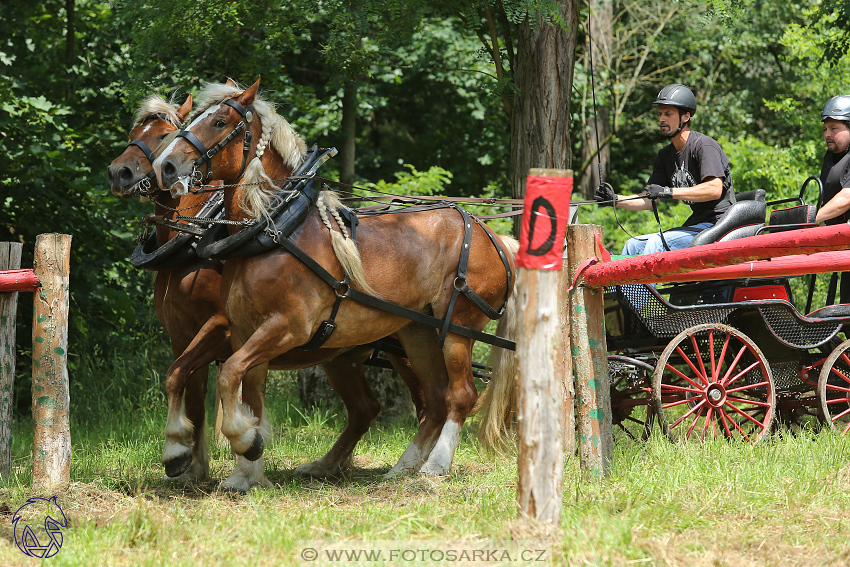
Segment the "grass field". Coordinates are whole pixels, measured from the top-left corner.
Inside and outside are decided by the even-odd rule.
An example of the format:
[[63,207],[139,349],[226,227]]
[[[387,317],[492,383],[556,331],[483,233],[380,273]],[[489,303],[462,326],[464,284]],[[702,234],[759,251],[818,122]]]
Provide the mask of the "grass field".
[[[850,440],[828,432],[783,434],[755,447],[718,441],[674,446],[658,436],[646,443],[617,445],[610,478],[597,482],[583,477],[576,458],[566,458],[562,526],[556,530],[517,520],[515,501],[516,465],[514,454],[486,454],[467,427],[450,476],[442,478],[409,477],[385,481],[381,475],[393,465],[413,435],[413,425],[376,425],[359,446],[351,475],[333,482],[301,479],[291,473],[295,466],[323,455],[341,430],[342,417],[325,412],[301,413],[292,401],[276,400],[270,407],[277,429],[273,445],[267,448],[266,472],[275,487],[238,495],[217,491],[217,481],[182,488],[164,480],[159,458],[165,411],[142,410],[114,415],[110,420],[72,424],[73,450],[72,483],[57,499],[70,521],[61,549],[49,565],[172,565],[490,565],[841,566],[850,564]],[[33,565],[42,560],[27,558],[14,545],[12,515],[30,496],[31,423],[20,423],[15,433],[15,472],[0,492],[0,565]],[[218,482],[232,471],[233,462],[227,450],[213,450],[213,475]]]

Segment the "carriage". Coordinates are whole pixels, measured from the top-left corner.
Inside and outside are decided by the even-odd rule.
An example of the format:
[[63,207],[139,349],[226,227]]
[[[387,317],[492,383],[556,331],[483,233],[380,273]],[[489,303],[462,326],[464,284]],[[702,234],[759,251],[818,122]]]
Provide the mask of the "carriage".
[[[830,305],[811,311],[815,281],[811,276],[804,314],[797,309],[788,277],[747,278],[659,285],[630,284],[608,287],[605,293],[605,320],[611,382],[612,420],[616,435],[645,440],[656,423],[670,439],[716,436],[757,442],[782,425],[795,427],[822,424],[846,433],[850,428],[850,340],[842,340],[840,333],[850,321],[850,305]],[[708,232],[696,235],[692,246],[772,232],[804,229],[815,226],[814,218],[821,201],[822,187],[815,206],[804,202],[808,185],[821,187],[818,178],[807,179],[797,198],[766,202],[763,189],[738,196],[738,201]],[[826,303],[832,303],[833,282]],[[767,207],[773,207],[765,224]]]

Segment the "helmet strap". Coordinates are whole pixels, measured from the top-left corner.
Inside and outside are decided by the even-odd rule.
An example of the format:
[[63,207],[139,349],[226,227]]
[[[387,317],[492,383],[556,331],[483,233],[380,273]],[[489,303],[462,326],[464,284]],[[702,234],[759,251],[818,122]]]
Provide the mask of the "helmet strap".
[[664,137],[671,139],[678,135],[683,129],[687,124],[688,126],[690,122],[690,118],[687,122],[682,122],[682,115],[683,114],[679,113],[679,126],[677,130],[673,133]]

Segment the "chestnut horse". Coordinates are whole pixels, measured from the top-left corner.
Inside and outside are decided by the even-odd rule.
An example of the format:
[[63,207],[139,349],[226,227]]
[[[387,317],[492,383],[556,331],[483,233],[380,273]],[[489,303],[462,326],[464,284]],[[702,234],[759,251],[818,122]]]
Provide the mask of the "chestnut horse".
[[[273,248],[256,255],[228,258],[221,280],[226,314],[232,325],[233,354],[223,365],[217,382],[223,405],[222,431],[235,453],[256,459],[262,452],[264,441],[255,416],[245,414],[237,403],[237,386],[257,372],[263,373],[271,360],[309,341],[327,319],[334,318],[337,326],[324,345],[331,348],[345,348],[397,333],[423,389],[425,408],[421,424],[412,442],[388,475],[411,471],[437,476],[449,472],[462,427],[477,399],[471,367],[472,344],[489,319],[504,311],[512,290],[516,240],[494,234],[487,226],[449,206],[399,214],[360,215],[354,246],[334,206],[322,206],[322,198],[287,240],[317,264],[324,277],[285,248]],[[153,165],[161,187],[175,195],[183,194],[197,176],[224,181],[226,218],[232,221],[251,223],[267,217],[271,194],[265,186],[291,175],[303,158],[303,142],[271,105],[257,97],[259,79],[245,91],[231,84],[208,85],[200,94],[199,110],[187,120],[190,124],[162,152]],[[363,302],[363,292],[389,302],[415,320]],[[446,318],[441,347],[437,329],[429,322]],[[326,214],[336,212],[338,221],[334,227]],[[337,300],[353,293],[361,299]],[[337,288],[330,286],[327,278],[336,279]],[[229,226],[232,236],[240,227]],[[466,262],[465,274],[458,267]]]
[[[168,475],[186,480],[202,480],[209,478],[209,463],[205,416],[205,401],[209,364],[216,360],[224,360],[231,355],[230,324],[225,315],[221,299],[221,262],[189,255],[174,266],[157,269],[154,297],[157,317],[171,340],[175,362],[168,370],[165,385],[169,406],[163,462]],[[334,476],[349,467],[354,447],[380,410],[380,405],[365,380],[363,364],[373,351],[370,346],[357,346],[350,349],[322,349],[311,352],[294,351],[272,361],[270,366],[275,369],[292,369],[308,367],[321,362],[332,386],[342,398],[348,413],[348,425],[332,449],[321,460],[300,467],[298,472],[315,476]],[[130,145],[108,168],[108,178],[114,194],[127,198],[144,194],[152,167],[153,149],[170,133],[175,133],[192,108],[192,96],[178,109],[154,94],[144,101],[137,113],[130,135]],[[223,488],[246,491],[256,484],[269,485],[263,474],[262,459],[250,461],[240,456],[234,473],[221,484]],[[210,197],[210,193],[173,198],[160,192],[155,199],[157,217],[168,218],[177,210],[186,215],[198,210]],[[253,375],[243,387],[243,399],[254,415],[263,416],[263,376]],[[405,359],[388,353],[388,357],[407,384],[418,412],[421,412],[421,398],[417,381]],[[176,237],[178,232],[159,223],[156,229],[157,250]]]

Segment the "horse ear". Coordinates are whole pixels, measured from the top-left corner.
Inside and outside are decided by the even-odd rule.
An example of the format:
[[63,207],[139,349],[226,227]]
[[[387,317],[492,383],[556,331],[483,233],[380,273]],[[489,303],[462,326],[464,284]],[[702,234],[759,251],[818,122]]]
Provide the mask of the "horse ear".
[[261,79],[259,75],[257,81],[243,92],[237,99],[243,106],[247,106],[253,103],[258,91]]
[[177,113],[181,121],[185,120],[191,111],[193,103],[193,96],[190,92],[186,100],[183,104],[177,111]]
[[228,77],[225,84],[228,86],[235,87],[237,86],[237,84],[233,79]]

